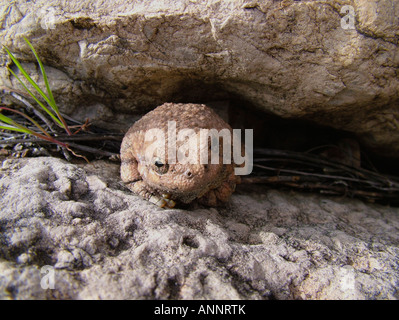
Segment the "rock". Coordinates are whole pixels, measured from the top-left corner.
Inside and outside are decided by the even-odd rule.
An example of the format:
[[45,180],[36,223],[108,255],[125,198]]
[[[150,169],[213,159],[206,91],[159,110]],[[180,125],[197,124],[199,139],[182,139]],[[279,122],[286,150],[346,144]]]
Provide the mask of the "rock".
[[[25,299],[397,299],[399,244],[399,208],[364,203],[357,200],[259,189],[255,192],[240,185],[227,207],[218,209],[201,207],[193,205],[184,209],[161,209],[132,194],[120,182],[118,165],[100,161],[82,165],[74,165],[58,159],[44,157],[7,160],[3,161],[0,173],[0,299]],[[50,271],[54,277],[53,290],[49,279]]]
[[[399,156],[399,139],[397,102],[399,95],[399,80],[397,76],[399,64],[399,9],[394,0],[367,0],[268,1],[247,0],[225,1],[214,0],[192,1],[121,1],[93,1],[88,5],[81,1],[51,1],[39,0],[34,2],[4,2],[1,6],[2,16],[1,41],[20,57],[30,72],[37,75],[37,69],[32,63],[34,59],[22,37],[29,38],[47,66],[52,87],[63,110],[83,120],[88,117],[97,124],[117,130],[126,130],[132,124],[133,114],[156,107],[164,102],[203,102],[225,99],[238,100],[283,117],[304,119],[354,133],[368,146],[387,155]],[[3,67],[0,72],[0,84],[19,87],[17,81]],[[9,60],[4,53],[0,57],[4,66]],[[342,10],[348,5],[352,6],[353,11]]]

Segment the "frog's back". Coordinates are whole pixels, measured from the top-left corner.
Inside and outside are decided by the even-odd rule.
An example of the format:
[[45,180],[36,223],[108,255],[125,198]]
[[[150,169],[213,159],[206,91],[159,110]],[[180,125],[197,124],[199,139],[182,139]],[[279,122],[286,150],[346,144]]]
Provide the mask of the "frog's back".
[[186,129],[193,129],[197,131],[202,128],[207,129],[215,129],[220,130],[226,128],[231,129],[212,109],[205,105],[199,104],[166,103],[149,112],[134,124],[131,129],[132,132],[143,131],[154,128],[157,128],[163,130],[167,130],[169,121],[175,121],[177,130]]

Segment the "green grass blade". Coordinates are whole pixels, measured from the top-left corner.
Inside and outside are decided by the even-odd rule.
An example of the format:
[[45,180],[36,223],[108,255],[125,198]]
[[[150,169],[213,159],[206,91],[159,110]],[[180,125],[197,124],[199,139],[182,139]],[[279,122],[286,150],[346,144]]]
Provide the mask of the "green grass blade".
[[0,121],[1,121],[6,124],[10,125],[10,126],[18,128],[22,130],[26,130],[30,131],[30,130],[21,125],[20,125],[10,118],[2,114],[0,114]]
[[24,37],[24,39],[32,51],[39,65],[46,87],[48,95],[49,100],[51,101],[51,105],[50,105],[57,114],[59,113],[59,111],[58,106],[57,106],[53,95],[50,87],[46,73],[43,65],[36,51],[33,46],[29,41],[28,39]]
[[47,89],[48,97],[33,79],[32,79],[19,62],[5,45],[4,48],[11,59],[18,68],[23,75],[42,97],[47,103],[54,112],[55,112],[56,116],[45,107],[38,99],[16,75],[9,67],[8,69],[18,80],[22,84],[25,89],[40,106],[44,110],[46,111],[59,126],[65,129],[68,135],[73,135],[72,134],[65,120],[60,113],[58,107],[55,102],[48,80],[44,67],[41,61],[31,43],[24,37],[24,38],[28,45],[31,49],[35,56],[39,64],[44,81]]
[[33,132],[33,131],[19,124],[10,118],[2,114],[0,114],[0,117],[1,125],[2,123],[4,128],[4,124],[9,125],[4,129],[10,130],[22,132],[26,133],[30,133]]
[[4,122],[4,123],[13,125],[14,123],[14,121],[8,117],[0,113],[0,121]]
[[[32,118],[26,114],[17,110],[11,108],[5,107],[0,107],[0,110],[5,110],[19,115],[23,117],[29,121],[35,126],[45,135],[49,137],[51,137],[45,130],[42,126]],[[0,115],[0,119],[2,116],[8,120],[12,120],[4,115]],[[14,125],[19,123],[15,122]]]
[[39,105],[60,127],[64,128],[64,126],[62,122],[55,116],[53,112],[52,112],[35,96],[31,91],[16,74],[9,68],[8,69],[13,75],[21,84],[24,88],[35,101],[35,102],[39,104]]
[[57,140],[50,136],[42,135],[29,129],[22,126],[21,127],[23,128],[14,127],[6,125],[5,125],[0,122],[0,129],[4,129],[6,130],[19,132],[29,134],[41,139],[48,141],[52,143],[60,145],[64,147],[68,148],[68,145],[62,142]]
[[19,132],[24,133],[30,134],[30,132],[26,130],[11,126],[3,125],[0,122],[0,129],[2,129],[6,130]]
[[13,55],[9,50],[7,47],[4,47],[7,53],[23,75],[36,90],[51,107],[52,103],[51,101],[38,85],[29,75],[22,66],[19,62]]

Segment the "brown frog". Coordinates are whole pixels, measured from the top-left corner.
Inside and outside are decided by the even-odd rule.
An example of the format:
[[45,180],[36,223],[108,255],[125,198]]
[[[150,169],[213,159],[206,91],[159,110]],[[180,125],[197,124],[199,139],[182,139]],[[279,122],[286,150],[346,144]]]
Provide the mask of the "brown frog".
[[[211,149],[211,144],[207,137],[205,143],[198,139],[200,129],[215,129],[220,132],[225,129],[232,133],[232,128],[210,108],[202,104],[185,104],[165,103],[145,115],[130,128],[123,139],[121,147],[121,178],[130,190],[161,207],[174,207],[176,202],[189,203],[195,200],[205,205],[212,206],[217,206],[227,202],[239,181],[239,177],[234,174],[234,162],[223,164],[223,144],[219,142],[219,162],[210,161]],[[190,155],[195,161],[178,161],[179,156],[187,157],[187,148],[182,150],[184,145],[198,147],[199,152]],[[184,139],[177,140],[172,136],[171,125],[179,138],[180,132],[189,129]],[[200,150],[208,149],[208,161],[200,161]],[[147,135],[150,129],[155,129],[155,135],[150,140]],[[177,155],[169,153],[170,146],[177,150]],[[149,157],[149,150],[154,152]],[[155,150],[153,146],[161,146]],[[154,142],[159,138],[159,143]],[[165,136],[164,140],[159,137]],[[189,153],[194,149],[189,149]]]

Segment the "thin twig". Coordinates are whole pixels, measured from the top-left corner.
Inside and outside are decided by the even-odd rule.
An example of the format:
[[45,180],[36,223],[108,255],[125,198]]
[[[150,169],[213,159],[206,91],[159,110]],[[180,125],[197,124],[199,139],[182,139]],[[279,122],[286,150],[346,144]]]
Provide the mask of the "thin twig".
[[[62,146],[66,148],[68,147],[66,146],[75,148],[84,151],[94,154],[105,156],[109,157],[118,155],[118,153],[115,153],[99,149],[70,142],[67,142],[66,139],[60,139],[56,141],[58,141],[62,142],[66,145]],[[17,139],[0,141],[2,142],[0,144],[5,145],[15,145],[19,143],[35,143],[40,145],[43,144],[54,144],[54,142],[35,138],[29,138],[25,139]],[[69,137],[71,141],[79,141],[79,139],[75,139],[73,138],[75,137],[71,136]],[[97,139],[100,140],[104,140],[102,139]]]
[[[121,136],[115,135],[96,135],[92,134],[94,135],[90,135],[66,136],[57,136],[57,140],[64,142],[75,141],[107,141],[111,140],[113,141],[120,142],[121,140]],[[28,138],[26,139],[17,139],[7,140],[1,143],[2,144],[11,145],[19,143],[28,143],[26,142],[42,143],[46,144],[50,142],[45,141],[41,141],[35,138]]]
[[357,179],[341,176],[337,176],[322,174],[318,174],[293,170],[276,168],[270,167],[254,164],[254,167],[258,167],[266,170],[283,172],[288,173],[296,174],[299,175],[312,176],[316,177],[323,178],[338,180],[343,180],[361,183],[367,183],[373,186],[375,186],[375,182],[365,180]]
[[70,162],[71,160],[72,162],[72,156],[70,155],[68,151],[70,150],[68,148],[63,146],[59,146],[63,155],[66,160]]
[[28,110],[30,110],[39,118],[46,124],[50,131],[54,133],[56,132],[51,121],[44,116],[40,111],[27,101],[27,100],[15,93],[11,93],[12,96],[23,103],[24,103]]
[[122,141],[123,135],[115,134],[111,135],[93,134],[79,134],[81,135],[73,136],[69,136],[61,135],[57,136],[57,138],[63,141],[105,141],[110,140],[120,142]]
[[68,143],[69,146],[80,150],[88,152],[94,154],[105,156],[109,157],[119,155],[116,153],[114,153],[95,148],[77,144],[73,143]]
[[357,176],[365,178],[367,177],[375,179],[385,184],[387,183],[399,188],[399,182],[393,181],[386,176],[361,168],[357,168],[353,167],[340,163],[330,161],[313,155],[296,152],[282,150],[270,149],[255,149],[253,153],[270,156],[277,156],[298,159],[314,163],[322,164],[326,166],[343,170],[345,172],[351,172],[356,174]]
[[331,191],[337,194],[342,194],[360,196],[364,198],[370,198],[384,200],[382,199],[387,199],[398,200],[398,194],[393,192],[389,193],[387,192],[371,191],[359,190],[351,188],[348,188],[348,186],[340,186],[328,184],[324,184],[320,182],[298,182],[298,176],[273,176],[271,177],[244,177],[241,179],[243,184],[254,184],[252,183],[261,184],[276,185],[283,186],[296,189],[305,190],[310,190]]

